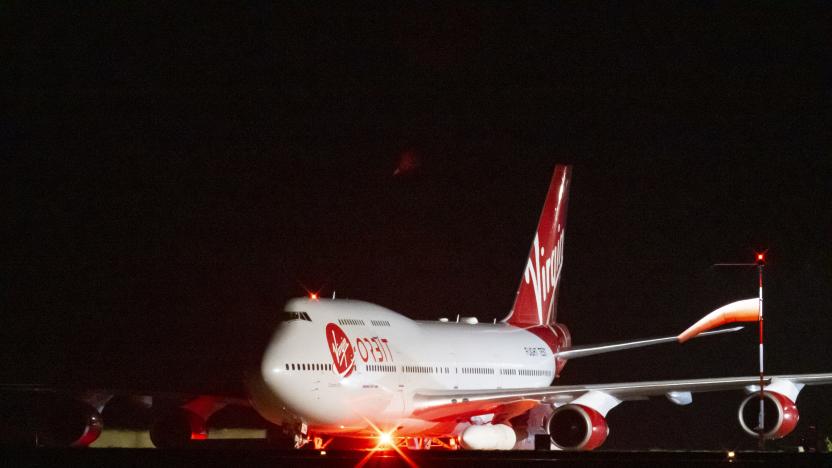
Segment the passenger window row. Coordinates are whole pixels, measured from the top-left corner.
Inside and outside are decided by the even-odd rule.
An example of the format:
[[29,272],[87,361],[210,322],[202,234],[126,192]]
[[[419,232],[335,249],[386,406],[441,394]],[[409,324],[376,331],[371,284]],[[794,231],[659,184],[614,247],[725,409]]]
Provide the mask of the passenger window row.
[[450,374],[450,367],[424,366],[407,366],[402,366],[403,372],[414,373],[427,373],[446,374]]
[[[332,364],[313,363],[286,363],[284,368],[288,371],[332,371]],[[401,372],[414,373],[423,373],[450,374],[450,367],[428,366],[416,366],[404,365]],[[531,369],[500,369],[500,375],[542,376],[551,376],[553,372],[549,370]],[[483,375],[493,375],[497,372],[492,368],[472,368],[464,367],[460,369],[462,374]],[[365,369],[370,372],[396,372],[398,368],[394,365],[368,364]]]
[[332,370],[332,364],[310,363],[285,363],[286,370],[301,371],[323,371]]
[[385,326],[389,327],[390,326],[390,322],[385,320],[371,320],[371,324],[374,326]]
[[357,319],[338,319],[339,326],[340,325],[356,325],[365,326],[365,322],[363,320]]
[[372,364],[366,366],[367,371],[374,372],[396,372],[396,365],[382,365]]

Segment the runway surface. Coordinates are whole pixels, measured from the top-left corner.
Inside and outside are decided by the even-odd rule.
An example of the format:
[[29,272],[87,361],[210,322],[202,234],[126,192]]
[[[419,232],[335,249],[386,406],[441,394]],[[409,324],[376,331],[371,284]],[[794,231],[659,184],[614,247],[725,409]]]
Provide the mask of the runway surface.
[[517,451],[512,452],[434,451],[402,452],[388,451],[381,452],[339,451],[321,452],[237,447],[239,448],[203,448],[172,450],[144,449],[8,449],[0,451],[0,463],[4,466],[79,466],[91,467],[108,466],[130,467],[187,466],[209,467],[276,466],[362,466],[367,467],[462,466],[479,468],[483,466],[540,466],[544,465],[565,466],[673,466],[677,467],[718,465],[727,466],[832,466],[832,455],[824,453],[738,452],[731,458],[727,452],[608,452],[604,451],[584,453]]

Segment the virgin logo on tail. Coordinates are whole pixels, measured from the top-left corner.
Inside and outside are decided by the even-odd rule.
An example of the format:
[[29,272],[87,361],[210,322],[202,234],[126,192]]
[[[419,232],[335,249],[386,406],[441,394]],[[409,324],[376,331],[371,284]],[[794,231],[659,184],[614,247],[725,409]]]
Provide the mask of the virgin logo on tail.
[[553,174],[520,283],[514,305],[509,315],[504,321],[522,327],[547,325],[555,321],[557,289],[563,260],[563,249],[565,238],[565,228],[570,172],[570,167],[565,165],[557,165]]
[[329,350],[331,354],[336,372],[342,377],[347,377],[354,371],[354,351],[348,338],[343,330],[337,325],[333,323],[329,323],[326,327],[326,337]]
[[565,231],[563,231],[554,248],[544,262],[545,249],[539,245],[539,239],[536,233],[533,244],[534,246],[533,251],[538,254],[530,257],[526,266],[524,274],[524,280],[526,284],[531,283],[534,293],[535,301],[537,309],[538,323],[544,324],[544,303],[548,312],[549,299],[557,283],[562,264],[562,251],[559,247],[565,236]]

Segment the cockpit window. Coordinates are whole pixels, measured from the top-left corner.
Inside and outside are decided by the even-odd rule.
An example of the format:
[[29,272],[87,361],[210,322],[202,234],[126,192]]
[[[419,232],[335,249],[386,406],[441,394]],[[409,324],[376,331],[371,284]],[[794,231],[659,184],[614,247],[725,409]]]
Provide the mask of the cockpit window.
[[306,312],[288,311],[284,311],[280,314],[280,318],[282,322],[297,320],[311,321],[311,319]]

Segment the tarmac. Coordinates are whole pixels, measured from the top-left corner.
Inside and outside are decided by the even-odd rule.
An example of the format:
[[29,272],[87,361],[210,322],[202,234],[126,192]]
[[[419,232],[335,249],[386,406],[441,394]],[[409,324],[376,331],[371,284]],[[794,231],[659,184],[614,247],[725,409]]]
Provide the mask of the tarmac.
[[25,449],[11,448],[0,450],[0,466],[74,466],[95,467],[112,466],[125,467],[196,466],[200,468],[258,466],[280,467],[285,466],[312,466],[411,467],[424,466],[428,467],[539,466],[557,466],[561,467],[582,466],[600,467],[611,466],[670,466],[679,467],[720,465],[725,466],[769,466],[788,467],[821,466],[832,467],[832,454],[823,453],[767,452],[735,452],[704,451],[698,452],[672,451],[641,451],[625,452],[603,451],[588,452],[522,451],[485,452],[479,451],[328,451],[272,449],[238,444],[232,447],[226,442],[205,447],[175,450],[110,448],[104,449],[56,449],[34,448]]

